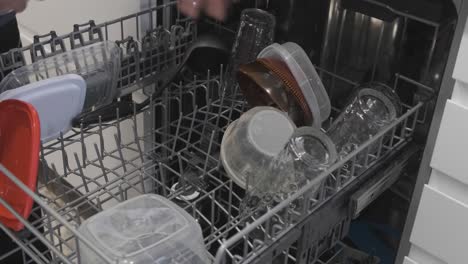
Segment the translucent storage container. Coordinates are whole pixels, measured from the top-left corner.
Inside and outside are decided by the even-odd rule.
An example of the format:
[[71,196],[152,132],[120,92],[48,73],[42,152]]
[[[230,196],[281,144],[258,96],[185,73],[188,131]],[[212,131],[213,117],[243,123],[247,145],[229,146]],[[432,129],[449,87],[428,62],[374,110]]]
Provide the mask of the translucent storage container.
[[87,85],[85,102],[83,110],[85,112],[110,103],[116,96],[117,83],[120,73],[120,49],[113,41],[104,41],[76,49],[40,60],[32,64],[17,69],[8,74],[0,84],[0,93],[39,81],[54,77],[72,73],[77,74],[83,77]]
[[[160,196],[153,194],[147,194],[126,201],[102,212],[90,218],[80,226],[79,231],[93,243],[95,249],[105,255],[116,263],[122,263],[145,264],[149,263],[168,264],[182,263],[193,264],[205,264],[210,263],[204,245],[201,229],[195,219],[175,204]],[[82,242],[79,247],[81,263],[87,264],[107,263]]]
[[275,43],[265,48],[258,56],[260,58],[268,58],[277,59],[284,62],[288,67],[299,85],[304,96],[314,117],[313,127],[320,128],[323,121],[327,120],[330,115],[331,109],[331,102],[323,84],[318,74],[306,53],[300,46],[295,43],[289,42],[282,45]]
[[232,123],[227,129],[222,140],[221,146],[220,157],[226,172],[231,179],[239,186],[245,189],[249,184],[246,179],[253,181],[253,177],[257,177],[260,173],[265,172],[269,165],[284,148],[296,128],[293,122],[286,113],[272,107],[255,107],[242,115],[239,119]]

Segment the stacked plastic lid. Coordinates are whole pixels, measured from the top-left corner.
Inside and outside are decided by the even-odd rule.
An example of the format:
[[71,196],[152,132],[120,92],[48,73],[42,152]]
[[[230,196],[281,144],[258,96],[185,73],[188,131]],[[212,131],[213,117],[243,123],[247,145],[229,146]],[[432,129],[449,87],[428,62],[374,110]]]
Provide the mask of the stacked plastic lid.
[[312,126],[316,128],[321,128],[321,123],[329,118],[331,110],[331,105],[330,100],[323,84],[319,76],[309,58],[303,49],[299,45],[289,42],[282,45],[276,43],[269,46],[262,51],[258,56],[258,58],[267,58],[276,59],[282,61],[286,64],[298,83],[312,113],[313,118],[313,122]]
[[66,134],[71,128],[71,123],[72,119],[82,112],[86,95],[86,84],[84,80],[81,76],[74,74],[65,75],[48,79],[3,92],[0,96],[0,101],[11,99],[19,100],[31,104],[39,114],[41,125],[41,141],[44,143],[59,137],[61,133]]
[[[90,218],[80,226],[79,230],[93,245],[94,249],[117,263],[131,263],[135,264],[146,263],[172,263],[203,264],[210,263],[203,241],[201,229],[195,219],[182,209],[170,201],[160,196],[152,194],[147,194],[126,201],[102,212]],[[104,259],[98,256],[95,251],[81,242],[79,248],[82,263],[107,263]]]

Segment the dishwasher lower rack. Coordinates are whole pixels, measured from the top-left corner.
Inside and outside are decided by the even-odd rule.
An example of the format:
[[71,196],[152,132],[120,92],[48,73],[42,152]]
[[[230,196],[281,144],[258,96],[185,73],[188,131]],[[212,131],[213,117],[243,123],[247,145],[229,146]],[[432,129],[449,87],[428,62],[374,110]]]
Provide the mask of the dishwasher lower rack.
[[[307,231],[315,228],[306,220],[318,207],[323,206],[362,173],[410,141],[417,123],[424,121],[425,108],[423,102],[412,106],[405,105],[405,113],[391,125],[353,153],[330,168],[290,197],[262,214],[248,214],[240,212],[240,206],[244,193],[225,173],[219,159],[218,151],[223,133],[228,125],[248,108],[241,95],[229,96],[224,93],[222,76],[209,77],[205,79],[196,79],[186,83],[172,85],[159,99],[152,101],[147,109],[135,113],[132,117],[108,123],[100,123],[87,129],[76,129],[54,141],[42,146],[38,187],[36,192],[32,192],[2,166],[0,170],[37,203],[33,210],[34,220],[23,218],[15,212],[11,211],[27,227],[20,233],[15,233],[0,224],[0,229],[18,245],[13,250],[0,255],[0,262],[15,253],[21,253],[35,263],[80,263],[78,243],[90,243],[76,230],[83,220],[115,204],[144,193],[156,193],[173,200],[184,190],[174,191],[171,187],[179,181],[198,190],[199,197],[182,205],[199,223],[202,228],[206,247],[215,263],[312,263],[316,258],[313,248],[320,242],[308,240]],[[396,76],[395,88],[401,84],[423,86],[403,76]],[[301,209],[289,206],[299,200],[306,201]],[[312,196],[310,190],[314,189],[320,184],[318,195]],[[12,211],[11,206],[0,198],[0,204]]]

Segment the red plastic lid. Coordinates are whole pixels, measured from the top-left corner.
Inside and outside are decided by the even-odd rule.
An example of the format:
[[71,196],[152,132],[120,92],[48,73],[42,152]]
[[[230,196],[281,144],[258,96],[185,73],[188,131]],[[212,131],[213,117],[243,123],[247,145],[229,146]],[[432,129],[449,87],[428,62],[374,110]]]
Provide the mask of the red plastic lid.
[[[5,100],[0,103],[0,162],[28,187],[34,191],[36,187],[40,146],[40,124],[39,117],[34,107],[28,103],[17,100]],[[5,175],[0,172],[0,196],[20,214],[26,219],[30,216],[33,204],[33,199],[24,192]],[[6,226],[16,231],[23,229],[24,225],[6,208],[0,205],[0,222]]]

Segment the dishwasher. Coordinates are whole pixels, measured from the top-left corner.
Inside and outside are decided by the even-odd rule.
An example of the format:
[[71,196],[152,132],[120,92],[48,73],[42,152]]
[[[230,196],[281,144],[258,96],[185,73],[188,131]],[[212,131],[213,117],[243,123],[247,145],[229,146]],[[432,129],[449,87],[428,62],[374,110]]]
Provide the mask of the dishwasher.
[[[60,36],[53,32],[35,37],[32,45],[12,50],[0,55],[0,76],[4,77],[12,70],[70,50],[104,41],[114,41],[120,49],[121,67],[117,84],[118,102],[129,102],[131,110],[113,109],[114,120],[100,120],[92,124],[75,124],[72,130],[41,146],[37,189],[33,192],[1,165],[0,171],[35,202],[30,218],[22,217],[0,196],[0,204],[12,212],[26,228],[18,233],[0,223],[2,241],[11,241],[0,253],[0,263],[10,263],[13,256],[24,263],[82,263],[79,245],[93,245],[78,229],[84,220],[115,205],[144,194],[157,194],[177,203],[197,221],[201,228],[205,248],[212,263],[343,263],[324,256],[341,245],[350,230],[351,223],[386,192],[405,200],[409,207],[406,227],[400,244],[399,259],[409,254],[409,236],[422,187],[428,180],[429,161],[445,103],[453,87],[451,76],[466,19],[467,3],[443,0],[394,1],[384,0],[329,0],[317,1],[299,0],[241,1],[234,3],[227,21],[219,22],[205,17],[195,20],[185,17],[177,11],[177,1],[159,1],[151,8],[103,23],[78,21],[70,33]],[[237,92],[223,89],[228,77],[225,64],[207,72],[189,71],[161,91],[162,84],[173,68],[185,63],[184,57],[191,44],[204,34],[214,34],[227,43],[234,43],[241,10],[254,7],[266,10],[277,18],[275,43],[296,42],[304,49],[316,68],[332,103],[331,118],[323,124],[325,129],[341,111],[350,92],[359,84],[374,81],[385,83],[398,93],[402,102],[402,114],[372,138],[285,199],[261,214],[243,213],[241,207],[245,192],[228,177],[219,156],[222,138],[228,126],[248,110],[249,106]],[[181,204],[173,187],[178,182],[187,182],[197,189],[197,195]],[[306,204],[299,213],[287,209],[298,200]],[[147,99],[148,106],[141,109],[137,107],[136,97]],[[320,182],[317,196],[310,193]],[[187,263],[182,261],[153,263]],[[202,57],[197,65],[206,63]],[[51,67],[50,72],[60,71]]]

